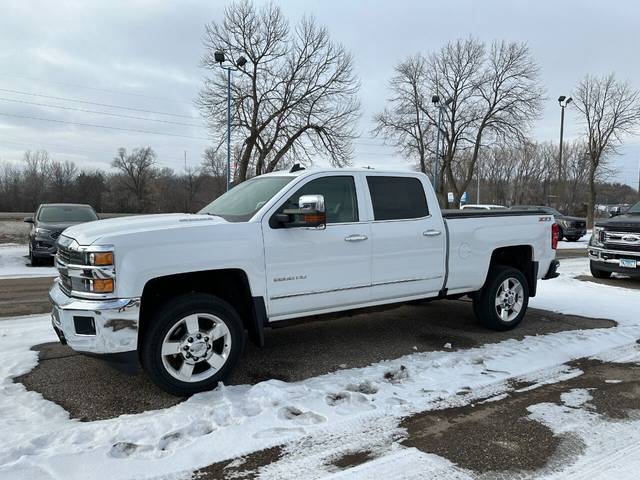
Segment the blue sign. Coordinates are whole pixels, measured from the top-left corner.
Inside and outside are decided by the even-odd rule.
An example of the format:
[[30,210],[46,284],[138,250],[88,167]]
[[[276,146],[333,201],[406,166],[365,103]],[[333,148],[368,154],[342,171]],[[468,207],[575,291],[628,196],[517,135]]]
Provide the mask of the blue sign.
[[461,198],[461,203],[467,203],[468,201],[468,192],[465,191],[462,195]]

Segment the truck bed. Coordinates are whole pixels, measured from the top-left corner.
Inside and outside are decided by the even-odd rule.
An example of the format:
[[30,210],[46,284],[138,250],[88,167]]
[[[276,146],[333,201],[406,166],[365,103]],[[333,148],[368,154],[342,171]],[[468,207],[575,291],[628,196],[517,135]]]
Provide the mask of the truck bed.
[[531,215],[550,215],[542,210],[468,210],[446,209],[441,211],[444,219],[468,218],[489,217],[516,216]]

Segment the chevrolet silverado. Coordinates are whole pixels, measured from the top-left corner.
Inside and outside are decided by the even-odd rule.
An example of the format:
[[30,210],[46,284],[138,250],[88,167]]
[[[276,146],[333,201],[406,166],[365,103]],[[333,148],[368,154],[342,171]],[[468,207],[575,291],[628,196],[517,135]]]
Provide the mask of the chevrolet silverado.
[[524,317],[530,297],[536,294],[537,279],[555,278],[558,263],[555,259],[558,231],[553,216],[541,211],[442,211],[426,174],[408,172],[387,172],[364,169],[307,170],[294,168],[290,171],[263,175],[241,183],[196,214],[160,214],[102,220],[71,227],[59,238],[56,264],[59,274],[49,293],[53,305],[52,324],[61,341],[79,352],[108,356],[114,360],[139,362],[157,386],[175,395],[188,395],[215,387],[235,366],[247,337],[262,346],[265,329],[285,320],[406,302],[471,296],[476,319],[491,330],[513,329]]

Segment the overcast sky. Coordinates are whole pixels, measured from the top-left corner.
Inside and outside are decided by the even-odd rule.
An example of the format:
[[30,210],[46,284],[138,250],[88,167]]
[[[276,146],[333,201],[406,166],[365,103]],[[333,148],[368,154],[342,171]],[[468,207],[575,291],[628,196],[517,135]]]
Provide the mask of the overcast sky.
[[[201,37],[206,23],[220,18],[226,2],[218,0],[200,1],[57,1],[0,0],[0,160],[18,161],[25,150],[43,148],[59,160],[72,160],[81,166],[108,167],[118,147],[153,146],[162,165],[182,170],[185,153],[189,165],[199,165],[202,152],[208,144],[207,133],[193,104],[204,72],[198,66],[202,52]],[[470,35],[486,41],[501,39],[528,42],[541,68],[541,77],[547,92],[544,114],[532,132],[534,139],[558,141],[560,112],[556,100],[559,94],[569,95],[577,80],[588,73],[601,75],[612,71],[640,89],[639,33],[640,29],[640,3],[632,0],[602,1],[442,1],[278,1],[292,23],[310,13],[353,53],[362,88],[363,114],[359,125],[363,138],[358,140],[353,165],[395,168],[412,167],[370,134],[372,115],[383,107],[395,63],[412,53],[437,51],[446,41]],[[619,180],[637,187],[640,146],[640,137],[628,138],[622,155],[614,160]],[[581,134],[576,111],[568,111],[565,127],[566,141]]]

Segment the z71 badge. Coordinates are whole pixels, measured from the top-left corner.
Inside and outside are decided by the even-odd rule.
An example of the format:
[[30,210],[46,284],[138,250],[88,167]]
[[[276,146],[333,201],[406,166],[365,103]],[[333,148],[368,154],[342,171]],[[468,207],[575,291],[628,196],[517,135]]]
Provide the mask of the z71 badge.
[[539,222],[547,222],[552,220],[552,217],[550,216],[545,216],[543,217],[539,217]]

